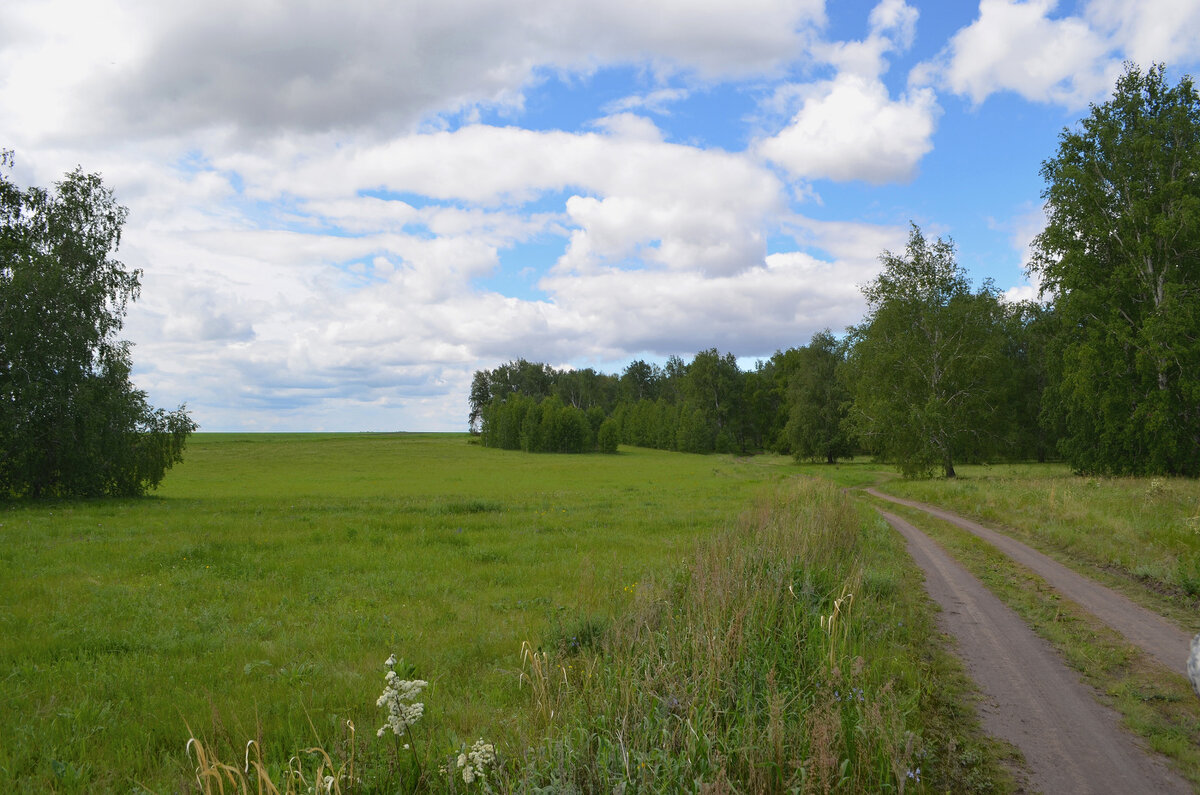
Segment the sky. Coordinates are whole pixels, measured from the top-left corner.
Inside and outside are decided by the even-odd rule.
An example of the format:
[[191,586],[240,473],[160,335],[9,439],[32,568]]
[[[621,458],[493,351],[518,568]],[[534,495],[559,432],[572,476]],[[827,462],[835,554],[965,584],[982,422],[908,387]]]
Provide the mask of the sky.
[[1025,271],[1030,240],[1043,228],[1041,163],[1055,154],[1060,134],[1109,97],[1125,63],[1165,63],[1172,84],[1200,62],[1200,0],[880,0],[404,0],[281,1],[8,0],[0,17],[0,147],[15,151],[9,178],[21,185],[50,185],[76,166],[99,174],[130,212],[117,258],[142,272],[141,297],[129,310],[122,336],[133,342],[134,382],[161,408],[185,404],[203,431],[465,431],[471,374],[519,358],[617,373],[635,358],[655,362],[716,347],[745,365],[862,319],[861,286],[877,275],[883,251],[903,252],[910,225],[955,242],[959,262],[977,284],[988,278],[1013,299],[1037,297]]

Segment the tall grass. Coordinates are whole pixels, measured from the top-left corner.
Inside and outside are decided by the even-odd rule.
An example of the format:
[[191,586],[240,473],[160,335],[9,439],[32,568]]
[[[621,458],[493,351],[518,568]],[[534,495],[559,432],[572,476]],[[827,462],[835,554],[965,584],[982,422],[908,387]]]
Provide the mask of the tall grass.
[[634,604],[592,643],[579,644],[560,634],[556,647],[528,653],[527,674],[537,722],[530,726],[529,742],[548,732],[518,773],[517,789],[535,791],[866,792],[920,790],[988,791],[1007,784],[990,751],[972,737],[967,716],[949,705],[960,695],[961,679],[936,649],[929,613],[910,565],[898,565],[903,547],[876,520],[862,517],[842,493],[827,485],[806,480],[756,504],[734,527],[704,541],[687,566],[673,576],[637,583]]

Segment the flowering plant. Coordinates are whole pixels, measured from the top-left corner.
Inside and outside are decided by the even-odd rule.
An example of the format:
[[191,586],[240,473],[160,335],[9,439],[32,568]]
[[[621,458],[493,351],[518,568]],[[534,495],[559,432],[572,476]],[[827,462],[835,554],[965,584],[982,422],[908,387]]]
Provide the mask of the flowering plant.
[[463,782],[469,785],[478,780],[483,792],[492,792],[486,778],[488,768],[494,764],[496,760],[495,746],[480,739],[473,744],[471,749],[459,754],[457,761],[457,766],[462,772]]
[[420,692],[429,684],[424,680],[403,680],[394,670],[397,660],[393,653],[385,663],[389,669],[385,676],[386,682],[385,689],[377,701],[377,706],[386,708],[388,712],[387,723],[378,730],[377,736],[383,736],[389,728],[399,737],[422,717],[424,710],[424,703],[415,701]]

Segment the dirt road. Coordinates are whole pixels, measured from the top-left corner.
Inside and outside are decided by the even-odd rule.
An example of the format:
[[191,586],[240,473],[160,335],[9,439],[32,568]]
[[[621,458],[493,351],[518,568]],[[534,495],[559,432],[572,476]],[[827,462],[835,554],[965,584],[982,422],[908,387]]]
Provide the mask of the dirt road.
[[942,630],[957,639],[957,651],[983,694],[979,710],[985,732],[1010,742],[1022,751],[1028,765],[1028,787],[1046,793],[1191,793],[1192,787],[1157,758],[1147,755],[1120,726],[1117,714],[1097,701],[1090,689],[1065,665],[1051,647],[1028,628],[1023,621],[934,542],[900,517],[880,511],[887,521],[907,539],[910,553],[925,573],[928,593],[943,607],[939,620]]
[[984,539],[1015,561],[1037,573],[1059,592],[1123,635],[1129,642],[1141,648],[1169,669],[1186,675],[1186,663],[1190,646],[1191,635],[1122,595],[1086,578],[1029,546],[977,523],[935,506],[891,496],[873,489],[867,489],[868,493],[879,498],[918,509],[951,523]]

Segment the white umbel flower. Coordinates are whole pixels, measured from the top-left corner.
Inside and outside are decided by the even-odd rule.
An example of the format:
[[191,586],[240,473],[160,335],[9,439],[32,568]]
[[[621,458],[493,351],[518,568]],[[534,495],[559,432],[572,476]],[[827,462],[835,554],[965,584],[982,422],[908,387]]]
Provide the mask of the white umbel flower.
[[487,769],[496,762],[495,746],[481,739],[474,743],[471,749],[459,755],[456,763],[461,770],[464,783],[469,785],[478,780],[484,792],[492,792],[486,780]]
[[377,731],[377,736],[383,736],[389,729],[399,737],[423,716],[424,704],[415,700],[425,686],[429,684],[424,680],[403,680],[392,668],[397,662],[394,654],[385,662],[389,669],[385,676],[386,682],[385,689],[377,701],[377,706],[388,709],[387,723]]

